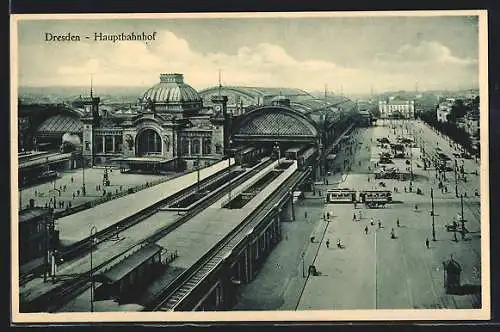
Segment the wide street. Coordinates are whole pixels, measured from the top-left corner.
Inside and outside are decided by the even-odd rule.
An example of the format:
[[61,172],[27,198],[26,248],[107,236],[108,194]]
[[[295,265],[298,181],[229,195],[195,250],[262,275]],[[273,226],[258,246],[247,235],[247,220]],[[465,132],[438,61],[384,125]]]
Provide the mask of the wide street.
[[[461,210],[460,198],[456,198],[454,172],[448,172],[444,184],[449,191],[439,190],[434,168],[430,167],[424,170],[421,155],[422,142],[426,149],[439,144],[444,152],[452,157],[453,152],[445,138],[438,136],[423,123],[412,121],[404,124],[417,136],[417,144],[406,159],[411,160],[414,177],[412,192],[409,192],[409,181],[383,179],[374,181],[372,171],[379,152],[375,139],[382,137],[394,138],[394,129],[384,126],[357,129],[353,139],[360,143],[353,156],[338,153],[336,163],[342,166],[346,157],[352,169],[348,174],[335,174],[328,179],[328,185],[320,185],[322,191],[337,187],[356,189],[384,188],[378,184],[384,182],[385,188],[392,191],[394,203],[378,209],[370,209],[360,204],[356,208],[351,204],[326,204],[316,196],[309,194],[298,209],[296,222],[283,224],[287,237],[272,251],[255,281],[241,288],[240,300],[235,309],[242,310],[273,309],[279,310],[338,309],[384,309],[479,308],[481,304],[481,256],[480,199],[474,195],[474,191],[479,189],[479,176],[471,174],[480,167],[474,160],[463,160],[468,183],[458,180],[457,187],[459,195],[467,192],[467,197],[462,200],[465,225],[469,232],[463,239],[460,233],[447,231],[445,226],[460,218]],[[460,294],[445,294],[443,262],[451,257],[462,266]],[[306,269],[312,263],[319,272],[319,276],[302,276],[303,265]],[[432,233],[433,222],[430,192],[432,187],[434,191],[434,216],[435,242]],[[329,222],[322,219],[324,212],[330,212],[333,216]],[[337,239],[341,241],[345,249],[336,248]],[[361,219],[353,221],[354,212],[359,216],[361,211]],[[315,244],[308,241],[312,235],[316,237]],[[390,237],[392,228],[396,236],[395,240]],[[400,125],[396,125],[397,135],[401,133]],[[422,195],[415,194],[417,189],[422,190]],[[309,211],[307,219],[304,215],[304,210]],[[369,225],[372,217],[375,225]],[[402,162],[395,159],[397,166]],[[327,249],[326,240],[331,244]],[[428,238],[429,248],[425,247]]]

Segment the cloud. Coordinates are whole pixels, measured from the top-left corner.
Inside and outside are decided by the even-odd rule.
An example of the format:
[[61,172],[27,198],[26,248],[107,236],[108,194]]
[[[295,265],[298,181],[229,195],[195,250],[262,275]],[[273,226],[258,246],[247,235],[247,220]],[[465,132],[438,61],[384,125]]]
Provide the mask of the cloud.
[[[261,43],[241,47],[231,54],[221,52],[204,54],[194,51],[186,40],[169,31],[160,31],[156,41],[147,43],[135,41],[111,43],[102,42],[96,43],[82,43],[62,46],[66,48],[58,51],[66,55],[54,61],[51,46],[43,45],[38,51],[38,65],[30,67],[30,60],[26,58],[25,70],[21,71],[21,83],[26,82],[43,84],[56,82],[69,85],[81,85],[88,81],[90,74],[94,75],[95,84],[110,85],[126,85],[153,84],[158,82],[159,73],[170,72],[179,72],[184,74],[188,83],[194,86],[207,86],[216,84],[219,68],[223,71],[224,84],[236,84],[276,86],[292,86],[307,89],[321,88],[325,82],[336,80],[347,70],[331,62],[312,59],[300,61],[291,56],[282,46],[268,43]],[[39,63],[54,67],[50,76],[37,77]]]
[[477,62],[473,59],[465,59],[454,56],[448,47],[436,42],[422,42],[417,45],[403,45],[393,53],[377,54],[371,67],[353,68],[329,61],[314,59],[299,59],[294,57],[281,45],[264,42],[243,46],[230,53],[217,52],[207,53],[198,52],[187,40],[169,31],[158,31],[158,40],[150,42],[126,41],[113,43],[107,42],[86,42],[62,44],[42,44],[36,47],[36,54],[32,45],[20,46],[20,85],[42,86],[47,85],[65,85],[82,86],[88,83],[90,74],[93,74],[95,85],[124,86],[150,86],[159,82],[159,73],[178,72],[184,74],[186,83],[198,89],[217,84],[218,70],[223,69],[223,85],[244,85],[286,87],[294,87],[310,91],[323,89],[324,84],[328,84],[330,90],[338,91],[342,85],[345,93],[362,91],[369,92],[372,85],[381,92],[384,88],[412,89],[417,79],[421,88],[425,88],[426,81],[433,85],[445,84],[454,84],[468,80],[470,70],[457,72],[457,68],[471,68]]
[[453,55],[450,49],[441,43],[434,41],[421,41],[418,45],[404,44],[394,53],[383,53],[376,56],[375,62],[380,65],[420,65],[424,66],[441,65],[450,65],[467,66],[476,64],[478,60],[469,58],[461,58]]

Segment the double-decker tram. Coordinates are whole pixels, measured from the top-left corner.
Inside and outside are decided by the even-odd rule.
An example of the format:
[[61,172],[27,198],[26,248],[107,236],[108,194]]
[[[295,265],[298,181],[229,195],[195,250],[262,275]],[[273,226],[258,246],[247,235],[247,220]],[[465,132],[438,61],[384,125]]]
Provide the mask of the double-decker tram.
[[352,203],[356,202],[356,198],[357,194],[355,190],[343,189],[330,189],[328,190],[327,191],[326,202],[330,204],[343,203]]

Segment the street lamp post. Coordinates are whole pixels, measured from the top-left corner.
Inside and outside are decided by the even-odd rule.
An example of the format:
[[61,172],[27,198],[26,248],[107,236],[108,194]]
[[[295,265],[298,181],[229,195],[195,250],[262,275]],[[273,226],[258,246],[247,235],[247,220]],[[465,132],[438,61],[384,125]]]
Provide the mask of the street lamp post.
[[90,251],[90,267],[89,276],[91,285],[90,296],[90,300],[91,312],[95,311],[94,310],[94,303],[93,305],[94,299],[94,292],[93,271],[93,249],[95,238],[96,233],[97,235],[97,227],[94,225],[90,225],[90,236],[91,240]]
[[432,237],[433,241],[436,241],[435,224],[435,216],[433,194],[433,188],[431,188],[431,207],[432,225]]
[[459,195],[458,193],[457,176],[457,161],[455,158],[454,162],[455,166],[454,168],[455,182],[455,190],[456,196],[458,199]]
[[82,195],[85,196],[86,196],[85,178],[85,160],[82,151]]
[[306,278],[305,267],[305,252],[302,252],[301,256],[302,260],[302,267],[303,277]]

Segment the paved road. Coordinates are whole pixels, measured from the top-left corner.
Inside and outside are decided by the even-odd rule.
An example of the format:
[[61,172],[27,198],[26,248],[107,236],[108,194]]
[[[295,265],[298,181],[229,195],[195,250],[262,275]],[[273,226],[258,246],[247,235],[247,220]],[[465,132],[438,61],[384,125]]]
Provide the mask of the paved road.
[[[432,222],[429,192],[434,183],[423,170],[414,165],[414,172],[417,176],[414,186],[422,189],[425,195],[418,195],[400,190],[394,197],[399,203],[383,209],[361,209],[365,218],[357,222],[352,221],[353,209],[352,205],[336,205],[336,210],[342,219],[336,229],[337,234],[348,247],[343,250],[332,251],[322,246],[319,252],[317,262],[319,271],[324,272],[324,276],[310,277],[300,301],[299,309],[348,308],[352,309],[365,308],[391,309],[400,308],[477,308],[480,304],[480,295],[477,291],[480,280],[480,229],[478,201],[468,200],[464,202],[464,213],[470,233],[465,241],[457,234],[458,242],[453,241],[453,233],[446,231],[445,224],[449,224],[460,210],[460,202],[453,194],[437,192],[435,196],[435,225],[437,242],[432,241]],[[470,286],[471,294],[459,295],[444,294],[442,261],[452,256],[463,265],[462,284]],[[367,175],[350,173],[347,177],[344,186],[350,188],[355,188],[367,185]],[[368,129],[361,135],[364,145],[369,144],[370,140],[382,135],[387,128],[376,127]],[[384,180],[387,188],[401,187],[406,184],[396,180]],[[355,158],[365,160],[368,150],[361,148]],[[390,239],[390,230],[395,229],[397,239]],[[431,240],[430,248],[426,249],[425,242],[427,238]],[[370,225],[369,218],[375,219],[375,226]],[[400,229],[395,224],[399,217],[401,225]],[[368,235],[364,234],[364,229],[367,225],[369,230]],[[383,227],[379,229],[377,224],[380,219]],[[419,205],[419,210],[414,210],[415,203]],[[364,169],[354,170],[364,173]],[[414,163],[418,161],[418,155]]]
[[[384,180],[388,189],[399,188],[398,192],[393,194],[394,199],[399,202],[382,209],[367,209],[358,205],[357,214],[362,211],[362,220],[353,221],[353,205],[328,205],[308,194],[309,199],[304,200],[301,208],[309,211],[310,224],[299,218],[295,223],[283,224],[289,238],[281,242],[269,256],[256,279],[251,283],[240,288],[240,299],[235,309],[242,310],[372,309],[455,308],[478,308],[482,302],[478,289],[480,282],[480,243],[479,198],[464,199],[464,214],[470,233],[464,241],[457,232],[457,243],[452,232],[447,232],[445,228],[461,209],[460,202],[452,192],[445,193],[436,189],[434,197],[436,241],[432,241],[432,226],[430,188],[437,185],[432,170],[424,170],[418,166],[421,149],[413,148],[414,187],[422,189],[424,195],[405,193],[403,189],[409,183],[396,180]],[[337,156],[336,163],[343,167],[345,158],[351,170],[347,176],[338,173],[336,179],[329,179],[329,185],[318,185],[317,189],[323,190],[339,186],[349,188],[372,187],[378,185],[372,181],[367,183],[375,138],[379,136],[391,136],[388,128],[376,127],[365,129],[358,129],[352,140],[362,141],[352,157],[342,149]],[[442,262],[451,256],[463,265],[462,284],[467,285],[468,295],[449,295],[444,292]],[[302,278],[301,252],[305,252],[305,266],[314,263],[321,275]],[[333,212],[334,217],[329,224],[320,218],[325,211]],[[335,245],[339,238],[346,249],[338,249]],[[311,235],[316,237],[318,243],[308,243]],[[396,239],[390,239],[391,228],[395,229]],[[425,241],[429,237],[431,248],[426,248]],[[374,219],[376,225],[370,226],[370,218]],[[401,227],[397,228],[396,221],[399,217]],[[368,226],[368,235],[363,231]],[[328,239],[331,247],[325,246]],[[415,203],[420,207],[414,211]],[[377,225],[380,219],[382,228]],[[297,216],[304,216],[298,211]]]

